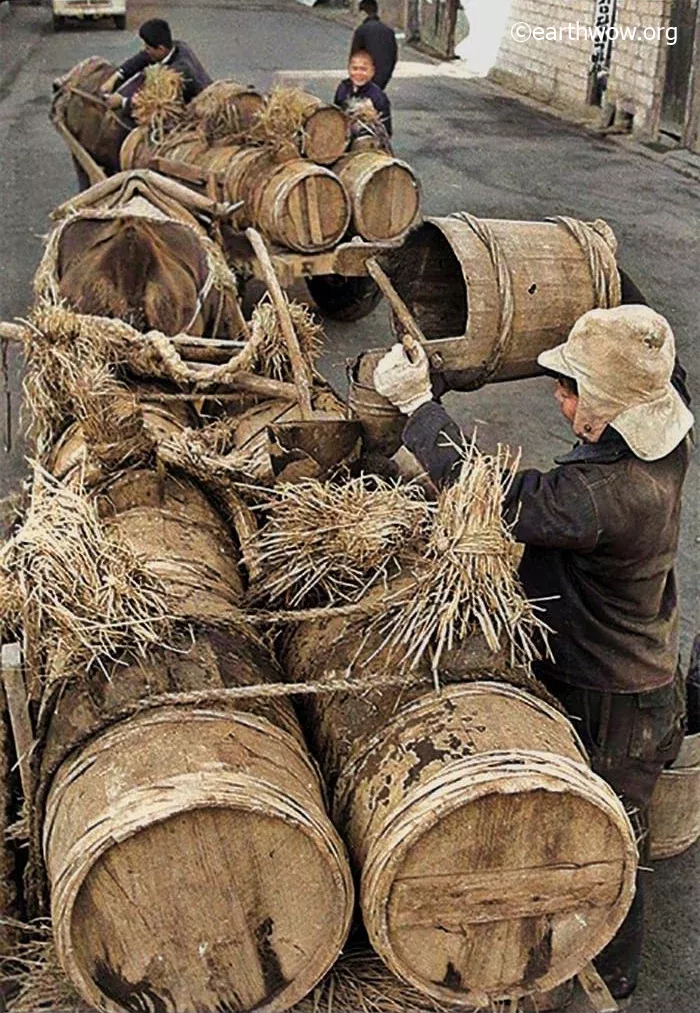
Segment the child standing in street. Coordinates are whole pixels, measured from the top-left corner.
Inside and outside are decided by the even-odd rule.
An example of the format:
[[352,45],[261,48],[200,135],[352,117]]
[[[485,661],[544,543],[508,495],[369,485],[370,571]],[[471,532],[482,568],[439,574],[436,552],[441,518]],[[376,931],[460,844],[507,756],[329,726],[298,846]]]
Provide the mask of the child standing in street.
[[368,52],[360,50],[351,56],[348,67],[348,77],[340,82],[335,94],[334,103],[352,115],[356,113],[360,122],[363,108],[371,107],[375,109],[381,126],[389,137],[392,132],[390,101],[378,85],[373,82],[375,67],[372,58]]

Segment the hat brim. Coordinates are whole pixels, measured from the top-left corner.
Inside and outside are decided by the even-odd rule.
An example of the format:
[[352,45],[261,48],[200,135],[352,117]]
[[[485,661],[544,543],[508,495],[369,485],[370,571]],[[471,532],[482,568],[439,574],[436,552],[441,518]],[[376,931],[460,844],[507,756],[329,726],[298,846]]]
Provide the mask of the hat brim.
[[566,356],[565,344],[561,344],[551,349],[541,352],[537,358],[537,363],[542,367],[552,372],[558,373],[576,379],[576,375],[569,363]]
[[609,423],[624,439],[634,454],[642,460],[651,461],[663,458],[674,450],[691,429],[694,423],[694,417],[676,390],[671,385],[664,396],[651,402],[634,406],[624,410]]

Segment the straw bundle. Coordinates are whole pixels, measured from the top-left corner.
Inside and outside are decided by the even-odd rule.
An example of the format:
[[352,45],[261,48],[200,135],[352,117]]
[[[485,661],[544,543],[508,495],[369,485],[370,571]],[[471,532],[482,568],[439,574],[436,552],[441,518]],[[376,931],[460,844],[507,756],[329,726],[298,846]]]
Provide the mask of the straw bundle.
[[392,569],[396,555],[418,539],[428,521],[428,506],[419,485],[391,483],[377,477],[361,475],[341,484],[322,483],[315,479],[280,485],[264,504],[268,521],[250,544],[249,551],[264,575],[253,596],[285,603],[291,607],[320,598],[332,603],[356,602],[377,580],[386,579]]
[[83,1002],[60,966],[52,940],[50,922],[38,920],[28,925],[12,920],[0,918],[0,924],[6,923],[23,937],[10,954],[0,954],[0,970],[3,982],[11,989],[12,995],[5,1008],[13,1013],[36,1013],[41,1010],[50,1013],[90,1013],[90,1008]]
[[35,473],[32,502],[23,525],[0,551],[0,577],[6,592],[0,601],[0,626],[16,631],[20,625],[34,644],[41,644],[44,651],[69,660],[73,671],[89,667],[98,658],[115,656],[122,649],[144,650],[150,645],[161,645],[171,632],[170,616],[163,610],[164,585],[120,538],[105,530],[94,503],[82,493],[68,488],[38,467]]
[[156,64],[145,69],[144,83],[134,97],[132,103],[133,117],[139,125],[148,127],[153,141],[157,143],[183,119],[185,111],[183,99],[183,80],[180,74],[169,67]]
[[[258,303],[253,311],[250,324],[252,341],[256,345],[257,367],[256,371],[260,374],[272,379],[293,383],[294,378],[286,341],[280,325],[279,316],[272,303],[270,296],[266,294]],[[311,368],[319,356],[323,347],[323,331],[306,305],[293,301],[288,303],[289,313],[304,360]]]
[[238,82],[230,80],[222,80],[214,82],[192,100],[188,108],[187,122],[201,132],[209,145],[224,141],[231,143],[242,140],[246,131],[247,124],[241,121],[241,112],[235,100],[241,96],[242,87]]
[[297,145],[302,136],[305,121],[310,105],[309,95],[302,90],[294,87],[275,86],[268,96],[264,105],[256,117],[249,134],[249,140],[254,143],[275,146],[283,142],[291,142]]
[[539,634],[546,644],[547,627],[536,615],[535,606],[524,597],[516,574],[520,550],[502,516],[502,503],[517,465],[508,448],[499,447],[495,456],[481,454],[474,441],[463,446],[461,468],[457,481],[439,494],[436,504],[431,504],[432,522],[426,545],[407,566],[411,578],[386,591],[379,623],[387,645],[401,650],[404,660],[413,669],[429,651],[433,673],[437,672],[443,651],[474,634],[481,633],[494,653],[507,644],[511,647],[511,664],[527,664],[539,655],[535,640]]

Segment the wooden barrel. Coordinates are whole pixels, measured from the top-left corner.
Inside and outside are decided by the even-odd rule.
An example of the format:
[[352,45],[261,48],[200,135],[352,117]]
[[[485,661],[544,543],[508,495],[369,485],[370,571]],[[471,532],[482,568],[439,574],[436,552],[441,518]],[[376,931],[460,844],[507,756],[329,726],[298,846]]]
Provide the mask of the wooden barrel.
[[[390,969],[414,987],[448,1006],[479,1006],[553,988],[577,973],[613,937],[632,901],[637,860],[633,830],[614,791],[590,770],[582,745],[565,715],[543,699],[503,681],[455,682],[466,672],[488,681],[488,664],[494,665],[494,679],[509,678],[508,670],[477,641],[461,645],[461,655],[445,656],[439,695],[429,690],[430,671],[422,688],[399,687],[305,698],[305,718],[312,746],[333,788],[332,811],[335,824],[342,829],[361,885],[361,907],[370,942]],[[384,673],[392,663],[376,640],[339,618],[301,626],[286,647],[286,664],[290,679],[323,678],[327,668],[341,673],[351,661],[356,671]]]
[[592,225],[570,219],[542,223],[451,217],[430,218],[409,234],[401,248],[386,255],[384,262],[389,277],[428,339],[435,369],[443,373],[451,389],[472,389],[490,381],[521,378],[538,375],[537,354],[565,340],[574,322],[585,312],[597,306],[620,304],[620,282],[615,257],[615,238],[606,223],[599,221]]
[[[298,404],[278,399],[263,401],[239,414],[238,422],[234,436],[234,445],[246,458],[245,472],[260,480],[271,478],[274,474],[271,456],[271,446],[267,431],[268,425],[297,422],[303,418]],[[347,418],[348,414],[345,404],[330,391],[315,392],[312,401],[315,420],[330,420]]]
[[[264,97],[253,89],[232,80],[219,80],[212,83],[189,103],[188,114],[201,122],[205,130],[212,129],[218,125],[220,130],[224,130],[224,124],[231,135],[238,133],[244,135],[250,130],[264,103]],[[214,123],[215,118],[219,120],[219,124]]]
[[277,166],[263,176],[253,190],[251,208],[253,221],[269,238],[285,247],[302,252],[317,252],[335,245],[345,235],[350,219],[350,206],[347,194],[339,180],[329,170],[302,159],[295,159]]
[[243,228],[252,223],[251,214],[251,195],[254,187],[262,175],[276,167],[278,163],[272,152],[266,148],[231,146],[214,146],[196,157],[197,164],[204,168],[208,168],[220,174],[224,198],[233,203],[241,200],[245,203],[233,218],[238,228]]
[[313,162],[323,165],[331,165],[338,160],[347,147],[350,135],[350,123],[346,114],[336,106],[328,105],[309,93],[307,109],[305,115],[300,146],[300,154]]
[[119,155],[120,167],[123,171],[139,168],[147,168],[153,149],[149,141],[149,128],[145,126],[140,126],[133,129],[127,136],[121,146]]
[[[110,1013],[141,1009],[188,1013],[227,1010],[285,1010],[301,999],[332,966],[347,936],[353,905],[353,887],[344,848],[325,812],[320,781],[290,704],[285,699],[220,702],[221,688],[274,681],[275,665],[263,649],[239,635],[200,629],[193,640],[186,636],[174,652],[159,651],[68,683],[50,710],[40,774],[41,843],[48,879],[55,946],[60,963],[87,1004]],[[157,704],[157,693],[197,693],[197,703]]]
[[649,810],[650,855],[653,860],[676,856],[686,850],[700,838],[700,732],[685,737],[678,756],[670,768],[665,769],[660,776],[651,799]]
[[420,186],[416,175],[408,164],[381,151],[360,151],[346,156],[334,165],[334,170],[343,184],[350,198],[352,209],[352,223],[354,231],[369,241],[379,241],[395,239],[404,234],[414,223],[419,213],[420,199]]

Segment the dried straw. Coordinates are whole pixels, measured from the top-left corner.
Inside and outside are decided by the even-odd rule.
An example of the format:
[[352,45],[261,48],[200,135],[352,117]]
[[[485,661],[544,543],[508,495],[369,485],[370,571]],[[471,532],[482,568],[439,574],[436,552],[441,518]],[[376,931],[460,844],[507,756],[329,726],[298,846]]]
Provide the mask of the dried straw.
[[357,601],[377,580],[387,578],[398,553],[417,540],[428,521],[428,507],[421,487],[416,484],[399,485],[373,476],[362,475],[340,484],[323,483],[315,479],[280,485],[266,499],[267,522],[249,545],[249,552],[264,575],[254,590],[254,596],[294,607],[321,599],[333,604]]
[[214,82],[192,100],[188,107],[187,122],[201,133],[210,146],[218,142],[226,142],[231,144],[244,139],[244,125],[241,121],[239,110],[234,100],[240,95],[242,86],[237,81],[221,80]]
[[[252,339],[256,346],[256,372],[269,378],[287,382],[295,382],[287,344],[280,325],[279,316],[272,303],[270,296],[266,294],[258,303],[253,311],[250,324]],[[311,371],[323,348],[324,339],[322,327],[318,324],[308,307],[298,302],[288,302],[289,312],[303,358],[308,365]]]
[[517,575],[519,548],[502,516],[502,501],[512,481],[517,464],[507,447],[499,447],[495,456],[482,454],[473,440],[459,449],[463,457],[457,482],[441,492],[435,504],[431,504],[432,522],[426,546],[409,560],[405,572],[411,575],[386,592],[383,603],[384,610],[377,622],[385,636],[384,645],[401,650],[404,661],[414,669],[428,651],[433,672],[437,673],[443,651],[476,633],[483,634],[491,651],[497,651],[507,644],[511,652],[511,664],[527,665],[540,654],[535,643],[540,636],[546,645],[547,627],[536,614],[536,606],[524,597]]
[[156,64],[145,69],[144,82],[132,100],[132,109],[133,117],[139,125],[147,126],[153,142],[158,143],[169,132],[182,121],[185,113],[183,98],[183,78],[178,72],[167,66]]
[[311,108],[315,106],[312,96],[300,89],[293,87],[275,86],[266,99],[264,106],[257,115],[249,134],[249,140],[256,143],[272,146],[276,146],[283,142],[291,142],[298,147],[303,139],[304,124]]
[[6,925],[22,937],[10,954],[0,954],[0,970],[3,982],[8,988],[13,997],[7,1001],[7,1013],[36,1013],[41,1010],[47,1013],[90,1013],[92,1008],[85,1004],[76,991],[60,965],[53,943],[50,922],[41,920],[26,924],[9,919],[0,918],[0,925]]
[[23,526],[0,550],[0,576],[7,592],[0,601],[0,627],[15,632],[21,626],[34,644],[40,644],[44,653],[55,657],[53,677],[60,675],[60,658],[70,665],[73,673],[90,667],[97,659],[112,658],[127,647],[141,653],[168,640],[172,631],[171,618],[164,609],[165,585],[114,531],[108,532],[100,520],[95,503],[80,491],[70,489],[37,466],[35,472],[32,502]]

